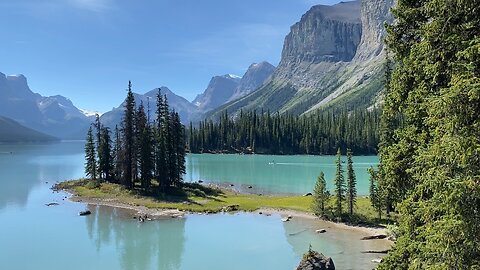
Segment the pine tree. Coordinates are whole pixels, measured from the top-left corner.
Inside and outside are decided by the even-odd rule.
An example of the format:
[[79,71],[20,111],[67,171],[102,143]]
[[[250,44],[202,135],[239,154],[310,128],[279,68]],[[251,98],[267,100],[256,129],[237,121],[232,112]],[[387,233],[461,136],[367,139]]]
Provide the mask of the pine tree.
[[122,179],[123,175],[122,171],[123,157],[123,152],[121,146],[121,139],[120,132],[117,125],[115,127],[115,135],[114,133],[115,138],[112,156],[113,156],[114,176],[111,181],[118,182]]
[[396,191],[399,215],[399,235],[395,247],[381,263],[378,269],[478,269],[480,265],[480,235],[479,231],[480,217],[480,187],[479,183],[480,167],[479,151],[480,147],[480,72],[480,31],[479,0],[453,0],[449,1],[431,0],[414,1],[398,0],[392,11],[396,22],[388,27],[387,46],[394,56],[395,65],[385,98],[384,115],[393,135],[391,140],[382,139],[380,155],[381,161],[381,188],[386,187]]
[[316,216],[325,216],[326,212],[326,204],[327,204],[330,197],[330,195],[327,189],[325,178],[323,172],[320,172],[320,174],[317,178],[316,184],[315,185],[313,195],[312,210]]
[[165,130],[168,128],[167,119],[165,115],[164,104],[163,96],[160,89],[158,89],[156,106],[157,104],[156,117],[155,144],[155,177],[159,184],[158,186],[160,192],[164,192],[166,187],[168,186],[168,173],[167,158],[166,154],[167,150],[166,143],[166,134]]
[[183,180],[183,175],[186,173],[185,162],[186,153],[185,148],[185,127],[181,124],[179,115],[177,112],[173,112],[172,116],[173,128],[173,136],[175,139],[174,149],[176,162],[175,167],[174,185],[178,186]]
[[113,162],[111,140],[110,135],[110,131],[108,127],[102,127],[100,134],[100,140],[98,150],[98,165],[99,177],[111,182],[112,176]]
[[353,215],[353,211],[356,201],[357,194],[356,183],[356,178],[355,173],[353,167],[353,162],[352,158],[353,152],[349,149],[347,149],[347,198],[349,214],[351,216]]
[[86,176],[92,178],[90,179],[96,180],[97,178],[97,166],[95,149],[95,145],[92,127],[90,127],[88,131],[86,140],[85,149],[85,157],[86,161],[85,166],[85,172]]
[[153,151],[152,149],[153,145],[151,132],[149,123],[147,121],[147,117],[144,110],[143,102],[142,101],[137,110],[136,117],[136,141],[138,145],[137,160],[142,188],[146,190],[150,189],[150,182],[152,177],[153,167]]
[[132,91],[132,85],[130,81],[129,82],[127,91],[127,97],[125,101],[125,105],[124,114],[122,121],[122,143],[123,157],[122,164],[124,168],[123,171],[123,177],[122,179],[123,183],[127,188],[131,189],[133,188],[134,180],[135,176],[134,175],[135,170],[134,167],[136,165],[135,152],[135,136],[134,132],[135,106],[135,102],[134,97]]
[[340,147],[339,149],[338,147],[335,164],[336,162],[336,173],[334,182],[335,188],[335,215],[340,219],[343,213],[342,209],[342,205],[345,200],[345,181],[343,173],[341,155]]
[[374,168],[369,168],[368,171],[370,176],[369,181],[369,191],[370,197],[369,195],[371,206],[377,211],[378,215],[378,218],[381,219],[382,209],[382,200],[381,195],[378,188],[378,172],[373,169]]

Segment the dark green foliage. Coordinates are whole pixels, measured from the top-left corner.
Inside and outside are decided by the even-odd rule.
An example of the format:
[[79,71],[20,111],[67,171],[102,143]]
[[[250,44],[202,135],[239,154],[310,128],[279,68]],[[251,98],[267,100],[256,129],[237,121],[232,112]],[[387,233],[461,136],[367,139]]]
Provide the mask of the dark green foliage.
[[364,110],[355,110],[350,112],[342,111],[336,113],[328,112],[319,112],[306,116],[299,116],[272,114],[268,112],[258,112],[254,111],[246,113],[242,111],[233,120],[226,114],[222,115],[218,122],[208,120],[200,122],[197,129],[190,124],[189,137],[189,150],[194,153],[207,152],[251,152],[269,154],[335,154],[338,147],[344,149],[348,147],[359,154],[369,154],[376,153],[376,147],[378,143],[378,137],[377,132],[380,120],[379,110],[368,111]]
[[380,155],[379,189],[391,207],[395,205],[400,214],[399,236],[395,247],[381,263],[379,269],[480,269],[480,154],[480,21],[479,10],[480,0],[424,0],[420,1],[398,0],[393,12],[396,19],[393,25],[388,26],[387,45],[394,58],[395,65],[386,92],[381,136]]
[[143,103],[141,103],[137,110],[136,115],[135,129],[137,146],[137,156],[138,172],[140,180],[141,187],[145,190],[149,190],[153,174],[154,164],[153,149],[153,136],[152,131],[147,119],[146,112],[145,114]]
[[379,172],[375,171],[372,167],[368,169],[368,171],[370,175],[369,182],[370,182],[369,187],[370,201],[373,208],[375,208],[378,214],[378,219],[381,219],[382,207],[382,198],[381,193],[378,188],[378,173]]
[[320,216],[322,217],[326,215],[326,209],[328,201],[330,197],[330,195],[327,189],[326,183],[323,172],[321,172],[317,179],[314,189],[313,195],[312,210],[313,211],[315,215]]
[[353,154],[351,150],[347,148],[347,190],[346,190],[348,206],[349,215],[352,216],[353,214],[353,210],[354,208],[357,195],[356,182],[356,178],[355,173],[353,169]]
[[335,189],[335,195],[334,193],[335,201],[335,215],[339,218],[342,216],[343,212],[343,205],[342,205],[345,200],[345,181],[343,173],[344,173],[342,166],[341,153],[340,148],[338,148],[337,153],[335,164],[336,164],[336,172],[334,181]]
[[124,152],[122,151],[121,142],[120,132],[117,125],[116,127],[115,125],[115,135],[114,133],[115,138],[114,145],[112,153],[113,159],[114,172],[112,180],[115,180],[111,182],[113,182],[117,183],[119,179],[122,179],[122,164],[123,156],[122,156]]
[[134,125],[135,115],[135,102],[132,90],[131,88],[132,86],[131,82],[129,81],[127,92],[127,97],[125,101],[125,106],[124,113],[122,121],[122,129],[121,129],[123,158],[122,163],[124,173],[120,182],[128,188],[132,189],[135,179],[134,172],[136,172],[136,168],[134,168],[136,161],[135,154],[136,150],[135,146],[135,129]]
[[157,115],[155,123],[150,123],[142,103],[136,109],[130,81],[125,102],[125,111],[120,130],[116,126],[113,147],[108,128],[103,127],[98,118],[94,125],[100,131],[97,143],[99,156],[97,162],[95,154],[95,142],[92,127],[87,135],[87,143],[85,148],[87,161],[86,166],[86,174],[96,180],[96,172],[100,172],[100,177],[110,182],[120,183],[129,189],[139,188],[144,192],[166,193],[173,186],[177,187],[181,186],[183,176],[185,172],[185,127],[181,124],[178,112],[170,111],[166,97],[161,95],[160,89],[157,98]]
[[95,144],[94,140],[92,127],[90,127],[87,134],[85,148],[85,157],[86,161],[85,166],[85,172],[86,176],[91,178],[95,180],[97,177],[97,167],[95,149]]
[[114,162],[112,154],[112,142],[110,136],[110,132],[109,128],[101,126],[100,139],[98,146],[98,165],[99,177],[108,181],[112,180],[113,168],[113,162]]

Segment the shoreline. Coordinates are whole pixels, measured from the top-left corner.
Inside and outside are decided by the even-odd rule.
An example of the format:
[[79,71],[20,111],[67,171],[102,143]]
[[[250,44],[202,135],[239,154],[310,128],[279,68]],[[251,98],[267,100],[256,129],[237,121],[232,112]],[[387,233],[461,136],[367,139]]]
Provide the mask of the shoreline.
[[[386,228],[382,227],[355,225],[344,223],[339,223],[327,220],[320,219],[310,213],[298,210],[284,209],[279,209],[263,207],[253,211],[243,211],[245,210],[211,213],[187,211],[182,211],[177,209],[159,208],[149,208],[145,206],[128,204],[111,199],[90,198],[76,195],[74,191],[70,190],[62,190],[69,195],[68,200],[77,203],[83,203],[89,205],[102,206],[109,207],[125,211],[135,212],[134,218],[135,217],[147,215],[149,219],[154,220],[173,218],[184,218],[188,215],[206,215],[226,213],[246,213],[269,216],[275,214],[276,214],[283,218],[289,217],[302,219],[312,221],[324,225],[328,228],[333,227],[339,230],[343,230],[354,231],[369,236],[374,235],[387,234]],[[391,244],[393,242],[387,239]]]

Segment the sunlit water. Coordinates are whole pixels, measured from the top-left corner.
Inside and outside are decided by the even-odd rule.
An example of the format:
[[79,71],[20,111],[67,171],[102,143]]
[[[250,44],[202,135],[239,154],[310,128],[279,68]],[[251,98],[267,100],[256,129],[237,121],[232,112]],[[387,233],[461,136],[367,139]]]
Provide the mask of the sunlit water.
[[[202,181],[222,183],[227,182],[240,187],[243,191],[246,186],[253,186],[255,192],[263,193],[288,194],[304,194],[308,192],[312,192],[316,180],[321,171],[324,172],[328,187],[333,190],[333,181],[336,169],[335,164],[335,156],[307,156],[303,155],[291,156],[253,155],[225,155],[203,154],[195,154],[187,156],[185,181]],[[377,166],[379,159],[375,156],[358,156],[353,158],[355,172],[357,180],[357,195],[368,195],[369,185],[369,181],[368,168]],[[346,172],[346,163],[342,163],[343,168]],[[346,158],[341,158],[345,162]]]
[[[381,249],[386,245],[378,242],[360,241],[361,234],[332,228],[326,234],[318,235],[313,230],[327,226],[318,222],[296,218],[292,222],[283,223],[278,215],[269,216],[245,213],[209,215],[190,215],[185,218],[171,219],[140,223],[132,218],[132,213],[115,209],[69,202],[63,193],[53,193],[50,187],[55,181],[83,177],[83,142],[65,142],[60,144],[42,145],[0,145],[0,269],[294,269],[309,245],[334,259],[338,269],[370,269],[375,266],[370,261],[378,256],[361,254],[360,250]],[[275,168],[281,167],[281,163],[297,163],[289,170],[298,170],[288,175],[316,175],[318,157],[272,157],[191,155],[188,159],[188,179],[200,178],[221,181],[224,176],[226,181],[239,184],[252,184],[273,192],[304,192],[314,180],[294,181],[278,180],[280,188],[276,187],[275,183],[270,176],[264,162],[275,158]],[[92,210],[93,214],[85,217],[78,216],[78,212],[86,208]],[[44,204],[54,201],[61,205],[48,207]],[[232,160],[238,161],[238,168],[231,164]],[[304,168],[298,164],[308,160]],[[219,173],[211,163],[217,163]],[[243,171],[244,178],[237,176]],[[291,189],[285,188],[289,182]],[[325,157],[328,161],[334,158]]]

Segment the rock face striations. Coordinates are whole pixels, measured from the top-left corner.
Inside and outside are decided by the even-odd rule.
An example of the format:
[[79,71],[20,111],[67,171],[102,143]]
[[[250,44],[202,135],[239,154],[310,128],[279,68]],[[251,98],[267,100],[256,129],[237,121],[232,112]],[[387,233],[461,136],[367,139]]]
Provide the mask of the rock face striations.
[[300,114],[307,113],[320,108],[352,107],[368,107],[376,103],[380,97],[380,93],[383,88],[382,84],[385,55],[383,51],[383,41],[385,34],[384,23],[392,18],[389,13],[390,8],[393,4],[393,0],[358,0],[349,2],[342,2],[332,6],[318,5],[311,8],[307,13],[303,15],[300,21],[291,27],[291,31],[286,37],[279,66],[267,82],[259,89],[244,97],[224,105],[207,116],[214,117],[226,110],[231,114],[236,114],[240,109],[249,110],[262,108],[274,112]]

